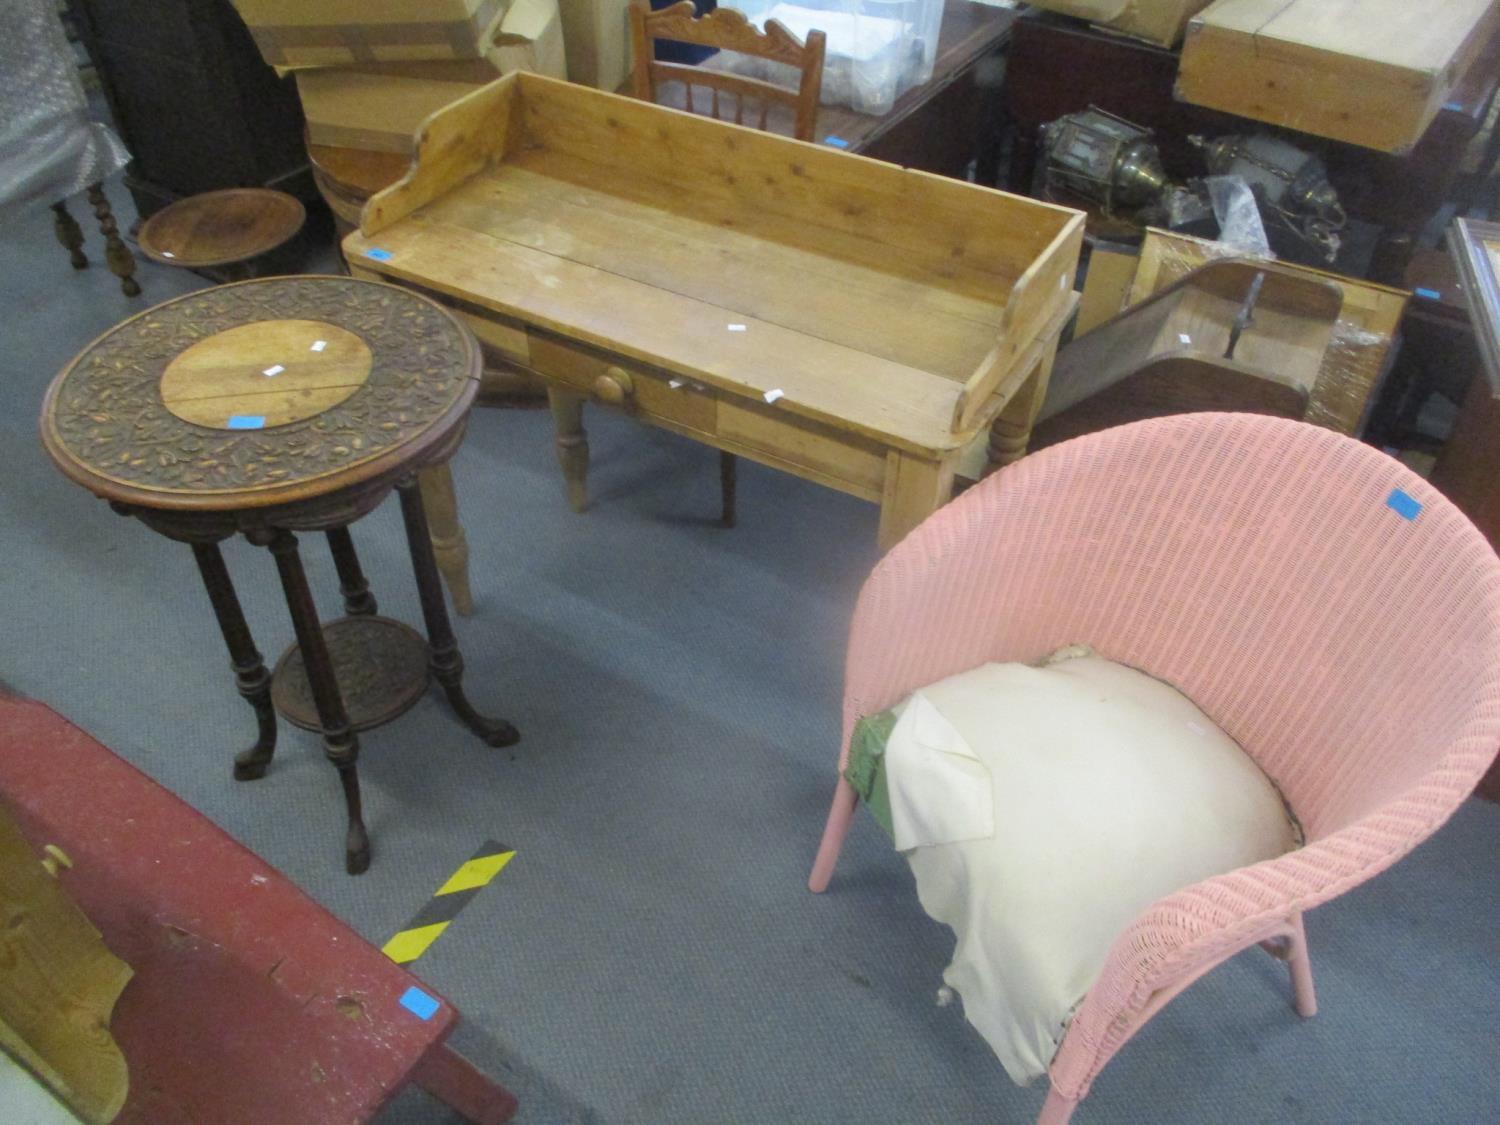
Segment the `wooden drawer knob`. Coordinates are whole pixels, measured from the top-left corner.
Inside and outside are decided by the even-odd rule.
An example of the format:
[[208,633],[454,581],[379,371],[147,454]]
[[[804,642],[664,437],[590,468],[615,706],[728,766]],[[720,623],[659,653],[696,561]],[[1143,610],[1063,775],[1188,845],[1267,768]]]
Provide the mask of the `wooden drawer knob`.
[[592,387],[594,398],[603,403],[616,406],[623,405],[633,391],[633,382],[628,372],[617,366],[611,366],[594,380]]

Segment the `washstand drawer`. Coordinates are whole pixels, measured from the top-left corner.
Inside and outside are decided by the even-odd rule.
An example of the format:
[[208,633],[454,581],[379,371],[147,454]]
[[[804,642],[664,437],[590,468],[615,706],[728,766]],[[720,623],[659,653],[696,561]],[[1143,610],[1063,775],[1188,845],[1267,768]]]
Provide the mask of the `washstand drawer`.
[[640,414],[710,435],[716,432],[716,398],[710,387],[619,358],[613,355],[534,331],[527,333],[531,368],[550,379],[567,384],[601,404]]
[[725,397],[719,402],[717,435],[729,448],[764,454],[797,473],[870,499],[879,499],[883,485],[887,450],[875,442],[790,413],[783,408],[751,399]]

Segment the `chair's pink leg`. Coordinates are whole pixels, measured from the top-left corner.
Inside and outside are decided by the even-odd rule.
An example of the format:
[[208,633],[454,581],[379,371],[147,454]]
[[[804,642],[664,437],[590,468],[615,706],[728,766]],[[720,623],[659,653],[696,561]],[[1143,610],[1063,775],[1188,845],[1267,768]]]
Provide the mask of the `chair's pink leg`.
[[1077,1105],[1077,1101],[1065,1098],[1054,1088],[1049,1090],[1048,1095],[1037,1121],[1037,1125],[1067,1125]]
[[857,802],[857,794],[850,784],[840,775],[835,791],[823,834],[808,883],[809,889],[815,893],[822,893],[828,885],[853,816]]
[[1287,958],[1294,991],[1295,1010],[1304,1018],[1311,1018],[1317,1014],[1317,1003],[1302,916],[1299,911],[1291,920],[1292,933]]

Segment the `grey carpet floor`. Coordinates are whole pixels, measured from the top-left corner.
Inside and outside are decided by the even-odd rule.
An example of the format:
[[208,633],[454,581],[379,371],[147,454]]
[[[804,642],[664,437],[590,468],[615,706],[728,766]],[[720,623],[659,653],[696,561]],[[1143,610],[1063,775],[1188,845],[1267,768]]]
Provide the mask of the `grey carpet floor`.
[[[1045,1090],[1014,1088],[959,1010],[933,1002],[952,935],[920,913],[907,870],[872,824],[857,822],[830,893],[814,898],[803,887],[832,785],[845,631],[860,581],[876,559],[874,507],[746,463],[737,531],[718,530],[716,456],[688,441],[594,413],[593,510],[577,517],[564,504],[545,411],[479,411],[454,468],[472,551],[477,615],[457,621],[473,700],[519,725],[524,741],[502,752],[483,748],[432,695],[398,722],[364,736],[361,766],[376,860],[359,879],[341,873],[341,810],[334,776],[311,736],[285,728],[274,768],[253,785],[231,782],[228,757],[253,736],[188,551],[120,518],[59,475],[40,452],[34,422],[46,383],[74,351],[145,303],[125,300],[102,267],[72,273],[38,208],[0,228],[0,545],[0,679],[50,704],[191,802],[377,944],[399,929],[453,868],[489,837],[514,846],[518,855],[415,966],[465,1013],[458,1044],[520,1092],[523,1122],[1026,1122],[1036,1115]],[[1106,1069],[1077,1122],[1472,1122],[1500,1120],[1500,808],[1471,801],[1439,835],[1396,869],[1311,915],[1307,922],[1323,1014],[1305,1023],[1292,1014],[1283,968],[1255,950],[1207,977],[1170,1006]],[[419,615],[393,502],[354,528],[383,611],[414,622]],[[262,651],[274,658],[291,638],[269,557],[240,542],[226,552]],[[337,585],[321,540],[303,539],[324,615],[337,613]],[[195,276],[142,264],[147,303],[202,284]],[[425,1094],[409,1093],[383,1119],[406,1125],[450,1120]]]

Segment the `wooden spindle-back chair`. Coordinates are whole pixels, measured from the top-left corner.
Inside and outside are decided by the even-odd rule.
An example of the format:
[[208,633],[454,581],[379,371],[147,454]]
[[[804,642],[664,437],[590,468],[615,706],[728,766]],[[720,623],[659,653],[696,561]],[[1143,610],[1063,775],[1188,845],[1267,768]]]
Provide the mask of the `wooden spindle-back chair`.
[[[652,12],[648,0],[632,0],[630,15],[634,56],[633,93],[638,98],[656,102],[661,84],[680,81],[687,91],[687,108],[697,113],[698,102],[693,88],[707,90],[709,116],[760,129],[770,128],[772,108],[785,105],[793,113],[793,137],[813,141],[827,38],[822,31],[812,31],[804,44],[775,19],[767,22],[763,33],[737,9],[721,7],[698,18],[691,0]],[[796,91],[769,82],[721,71],[655,60],[655,41],[664,40],[729,51],[789,65],[801,73]]]

